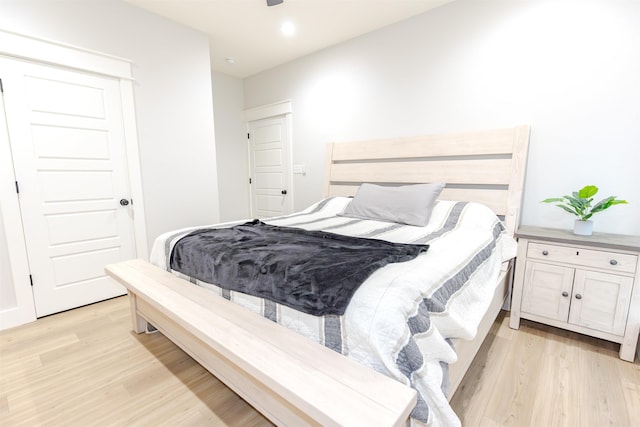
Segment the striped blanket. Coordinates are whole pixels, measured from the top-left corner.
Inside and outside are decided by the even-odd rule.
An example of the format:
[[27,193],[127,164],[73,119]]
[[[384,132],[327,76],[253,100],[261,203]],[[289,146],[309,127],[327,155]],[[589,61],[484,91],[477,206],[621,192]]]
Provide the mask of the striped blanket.
[[[516,245],[494,213],[484,205],[470,202],[437,201],[427,227],[421,227],[338,216],[349,202],[350,198],[336,197],[323,200],[303,211],[291,215],[263,220],[268,224],[326,231],[343,235],[379,239],[400,243],[430,244],[428,254],[400,264],[390,264],[374,272],[357,290],[343,315],[312,316],[270,301],[220,288],[171,270],[169,262],[173,244],[197,227],[166,233],[157,238],[152,249],[151,262],[195,284],[206,288],[269,319],[279,323],[328,347],[416,389],[418,393],[418,402],[411,415],[413,425],[453,426],[461,424],[447,401],[447,365],[456,361],[456,355],[451,343],[451,339],[472,339],[494,293],[502,262],[515,256]],[[197,228],[227,228],[246,221],[235,222]]]

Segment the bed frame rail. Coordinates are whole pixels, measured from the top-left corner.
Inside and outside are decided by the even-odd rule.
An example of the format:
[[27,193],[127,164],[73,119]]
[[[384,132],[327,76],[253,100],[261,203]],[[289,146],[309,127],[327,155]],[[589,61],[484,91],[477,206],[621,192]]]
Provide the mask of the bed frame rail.
[[345,357],[203,289],[188,283],[155,266],[141,260],[133,260],[106,266],[105,271],[129,290],[133,327],[136,333],[144,332],[149,322],[244,399],[277,425],[298,426],[405,426],[416,401],[415,390]]

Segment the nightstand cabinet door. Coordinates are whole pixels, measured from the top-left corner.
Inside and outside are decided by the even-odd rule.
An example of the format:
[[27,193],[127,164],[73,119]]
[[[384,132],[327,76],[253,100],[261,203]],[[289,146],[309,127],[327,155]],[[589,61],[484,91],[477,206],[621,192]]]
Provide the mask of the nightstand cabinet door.
[[575,269],[573,268],[541,263],[526,261],[521,308],[522,313],[529,313],[564,322],[568,320],[571,301],[572,289]]
[[576,270],[569,319],[569,323],[621,336],[624,335],[633,284],[633,278],[611,274],[582,270]]

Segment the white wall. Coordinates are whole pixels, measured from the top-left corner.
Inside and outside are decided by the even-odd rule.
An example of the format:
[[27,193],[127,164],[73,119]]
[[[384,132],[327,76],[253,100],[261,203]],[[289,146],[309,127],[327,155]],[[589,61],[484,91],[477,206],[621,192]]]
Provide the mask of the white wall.
[[100,1],[66,0],[0,0],[0,28],[20,33],[49,39],[129,59],[133,61],[134,88],[148,239],[150,244],[162,232],[177,228],[198,224],[209,224],[219,220],[217,175],[208,38],[201,33],[117,0]]
[[601,196],[615,195],[628,199],[629,205],[617,206],[594,217],[597,231],[640,235],[640,47],[640,2],[617,0],[490,1],[458,0],[430,12],[248,78],[243,82],[246,109],[290,98],[296,107],[293,116],[293,163],[306,163],[308,175],[295,177],[296,210],[307,206],[320,198],[325,142],[496,128],[524,124],[532,125],[522,224],[572,228],[572,217],[555,207],[538,202],[544,198],[566,194],[587,184],[599,185]]
[[248,151],[247,132],[244,121],[243,84],[241,79],[236,78],[215,71],[212,75],[213,83],[213,94],[215,118],[215,129],[219,194],[220,216],[221,221],[228,221],[249,218],[250,214],[248,176],[249,178],[247,155]]

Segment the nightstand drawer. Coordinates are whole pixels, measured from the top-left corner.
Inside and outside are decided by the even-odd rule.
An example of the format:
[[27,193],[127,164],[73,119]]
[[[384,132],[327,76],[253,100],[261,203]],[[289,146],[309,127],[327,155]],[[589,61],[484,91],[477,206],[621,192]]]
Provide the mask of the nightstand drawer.
[[565,263],[620,272],[635,273],[638,259],[636,255],[625,254],[613,252],[587,249],[574,247],[537,243],[529,243],[527,250],[527,258],[534,259]]

